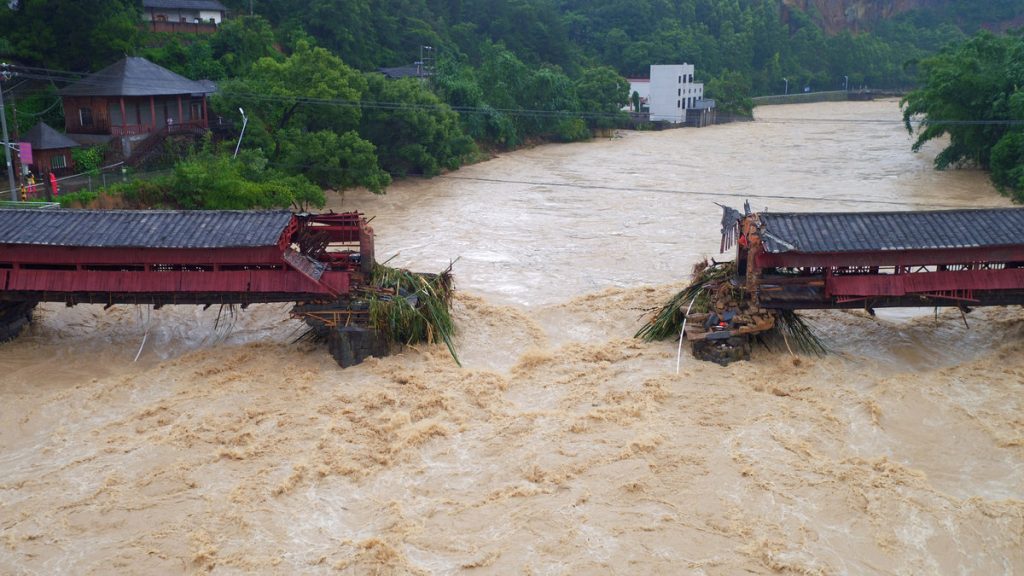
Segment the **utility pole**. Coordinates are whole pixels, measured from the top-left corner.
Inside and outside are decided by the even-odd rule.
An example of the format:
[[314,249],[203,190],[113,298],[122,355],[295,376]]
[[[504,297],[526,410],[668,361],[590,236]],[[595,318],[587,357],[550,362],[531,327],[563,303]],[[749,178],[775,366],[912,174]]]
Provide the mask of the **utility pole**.
[[10,91],[10,105],[12,109],[12,116],[13,124],[12,128],[13,136],[13,140],[16,144],[18,152],[17,156],[13,159],[16,170],[16,182],[19,188],[24,184],[28,169],[22,160],[21,153],[20,138],[16,102],[16,96],[12,88]]
[[4,104],[3,95],[3,81],[10,79],[10,74],[7,63],[0,64],[0,125],[2,128],[3,145],[10,190],[11,201],[18,201],[18,196],[15,184],[10,148]]
[[430,68],[428,66],[428,60],[433,61],[433,58],[429,56],[430,51],[434,50],[432,46],[424,45],[420,45],[420,60],[416,63],[417,67],[417,76],[421,78],[428,76],[430,72]]

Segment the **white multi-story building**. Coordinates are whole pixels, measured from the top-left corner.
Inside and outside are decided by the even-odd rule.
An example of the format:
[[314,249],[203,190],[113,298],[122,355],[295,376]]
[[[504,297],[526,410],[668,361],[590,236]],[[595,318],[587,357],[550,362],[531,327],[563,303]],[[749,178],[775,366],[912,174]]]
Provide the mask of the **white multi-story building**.
[[648,102],[651,121],[667,121],[673,123],[684,123],[686,119],[686,111],[696,107],[697,102],[703,99],[703,83],[693,83],[694,65],[685,63],[678,65],[650,65],[649,97]]

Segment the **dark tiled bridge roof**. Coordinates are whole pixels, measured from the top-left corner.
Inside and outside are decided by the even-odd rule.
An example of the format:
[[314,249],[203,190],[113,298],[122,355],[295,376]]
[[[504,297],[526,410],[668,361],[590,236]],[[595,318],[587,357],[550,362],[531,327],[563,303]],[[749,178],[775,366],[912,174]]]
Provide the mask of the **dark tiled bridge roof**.
[[763,226],[762,237],[765,250],[771,253],[796,252],[811,253],[861,252],[988,247],[1024,244],[1024,208],[948,210],[938,211],[843,213],[760,213]]
[[286,211],[187,211],[69,210],[0,209],[0,255],[3,245],[30,245],[127,248],[205,248],[260,247],[274,246],[290,222],[293,214]]

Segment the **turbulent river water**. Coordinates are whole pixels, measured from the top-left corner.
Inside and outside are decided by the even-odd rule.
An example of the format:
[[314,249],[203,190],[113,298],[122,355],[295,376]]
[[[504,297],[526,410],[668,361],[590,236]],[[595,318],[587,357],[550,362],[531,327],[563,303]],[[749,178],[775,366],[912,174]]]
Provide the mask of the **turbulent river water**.
[[681,288],[696,260],[718,256],[720,203],[779,211],[897,210],[1008,205],[979,171],[933,171],[934,146],[914,155],[895,101],[761,107],[754,122],[652,133],[624,133],[587,143],[542,146],[503,155],[439,178],[398,182],[384,197],[354,192],[330,197],[331,207],[375,215],[378,259],[423,271],[439,271],[455,260],[459,368],[441,346],[422,346],[342,371],[319,345],[290,343],[303,327],[287,318],[287,306],[254,306],[245,311],[42,305],[29,332],[0,349],[0,572],[12,574],[333,574],[1014,574],[1024,572],[1024,319],[1020,307],[977,310],[964,321],[957,312],[812,312],[806,317],[833,352],[822,359],[757,349],[751,361],[721,367],[685,357],[677,375],[675,342],[646,344],[632,339],[644,313]]

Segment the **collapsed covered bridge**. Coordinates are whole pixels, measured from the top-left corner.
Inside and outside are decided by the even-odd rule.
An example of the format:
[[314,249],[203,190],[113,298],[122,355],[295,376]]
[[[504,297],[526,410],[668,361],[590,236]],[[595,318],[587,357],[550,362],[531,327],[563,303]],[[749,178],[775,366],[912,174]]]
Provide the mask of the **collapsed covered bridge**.
[[748,356],[750,337],[776,329],[782,320],[790,328],[801,323],[791,313],[796,310],[862,308],[870,312],[883,307],[953,306],[965,311],[977,306],[1024,304],[1024,208],[946,210],[906,212],[804,213],[740,212],[724,206],[722,252],[736,245],[736,260],[696,269],[694,281],[637,333],[649,339],[679,334],[682,323],[697,356],[722,363]]
[[285,211],[150,211],[0,209],[0,341],[17,335],[38,302],[63,302],[67,304],[147,304],[156,307],[171,304],[242,304],[295,301],[293,312],[328,337],[333,353],[343,365],[356,363],[366,356],[386,353],[385,341],[370,326],[366,299],[391,296],[395,292],[370,284],[375,265],[373,231],[360,213],[296,214]]
[[739,274],[744,276],[746,287],[760,307],[778,309],[932,306],[972,306],[1024,304],[1024,208],[901,212],[833,213],[756,213],[743,216],[737,220]]
[[284,211],[115,211],[93,210],[8,210],[0,210],[0,299],[10,301],[46,301],[112,304],[199,304],[277,302],[332,297],[346,294],[369,274],[373,256],[372,232],[359,214],[299,215]]

